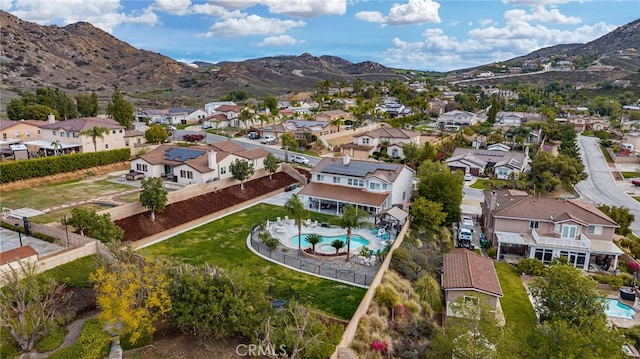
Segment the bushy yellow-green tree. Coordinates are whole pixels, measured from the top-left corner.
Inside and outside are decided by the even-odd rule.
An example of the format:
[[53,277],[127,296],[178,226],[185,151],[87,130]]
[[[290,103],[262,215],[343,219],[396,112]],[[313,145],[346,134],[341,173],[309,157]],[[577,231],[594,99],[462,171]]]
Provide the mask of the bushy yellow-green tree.
[[171,300],[167,289],[170,283],[170,278],[166,274],[162,263],[134,255],[129,255],[126,260],[116,260],[112,263],[99,269],[90,276],[97,294],[97,303],[102,312],[98,315],[101,322],[113,327],[113,331],[121,335],[127,335],[131,343],[135,344],[143,336],[152,334],[155,330],[154,324],[162,320],[171,307]]

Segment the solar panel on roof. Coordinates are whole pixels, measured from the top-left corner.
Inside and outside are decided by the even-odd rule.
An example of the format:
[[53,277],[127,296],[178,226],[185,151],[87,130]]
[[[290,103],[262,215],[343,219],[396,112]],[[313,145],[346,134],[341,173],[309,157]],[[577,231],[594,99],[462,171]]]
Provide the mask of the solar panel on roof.
[[166,160],[183,162],[188,160],[197,158],[205,154],[204,150],[191,149],[183,148],[171,148],[165,152],[165,158]]
[[474,151],[474,155],[492,156],[497,157],[504,157],[505,155],[505,153],[494,151],[487,151],[477,150],[479,151]]
[[374,172],[377,170],[382,170],[395,171],[397,166],[393,165],[381,163],[367,162],[358,162],[352,161],[346,166],[341,163],[332,163],[328,165],[324,168],[322,172],[327,173],[359,177],[364,177],[368,173]]

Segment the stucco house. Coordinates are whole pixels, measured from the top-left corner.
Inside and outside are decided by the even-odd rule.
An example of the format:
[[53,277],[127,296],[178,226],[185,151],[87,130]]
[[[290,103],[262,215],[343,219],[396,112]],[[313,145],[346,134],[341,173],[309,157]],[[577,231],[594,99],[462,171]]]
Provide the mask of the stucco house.
[[341,158],[323,158],[311,171],[310,183],[303,188],[299,194],[307,207],[313,210],[326,209],[334,210],[337,215],[346,204],[352,204],[370,213],[374,214],[394,206],[406,209],[410,199],[413,187],[412,179],[415,173],[411,168],[401,164],[394,164],[369,160],[353,160],[348,155]]
[[353,136],[353,142],[341,145],[341,151],[343,155],[348,155],[352,158],[368,158],[375,152],[386,148],[389,156],[396,158],[404,158],[403,148],[405,144],[409,143],[420,144],[420,133],[403,129],[388,127],[380,127],[380,128]]
[[484,191],[484,200],[482,204],[483,226],[485,234],[497,249],[498,256],[511,255],[521,258],[538,258],[548,265],[555,257],[566,257],[570,264],[586,271],[594,264],[610,270],[616,269],[618,257],[624,252],[613,243],[614,231],[620,226],[592,204],[571,200],[533,197],[524,192],[515,190]]
[[438,117],[437,123],[437,127],[443,129],[451,129],[455,130],[460,128],[472,126],[479,122],[483,122],[485,118],[478,115],[474,113],[466,111],[454,110],[455,111],[446,112],[442,114]]
[[269,152],[262,148],[247,150],[241,146],[230,141],[223,141],[216,144],[186,147],[179,147],[171,145],[162,145],[148,153],[131,160],[131,169],[142,173],[147,177],[165,177],[169,180],[181,184],[203,184],[209,182],[232,177],[229,166],[237,159],[245,160],[251,163],[256,171],[264,169],[264,160]]
[[496,311],[497,315],[502,312],[500,301],[503,294],[493,262],[490,258],[481,256],[467,249],[461,248],[456,248],[449,253],[445,254],[443,261],[442,286],[444,293],[447,317],[461,317],[465,315],[459,311],[456,311],[455,305],[461,302],[472,305],[482,305]]
[[295,120],[289,120],[263,127],[259,131],[262,137],[270,135],[276,138],[280,138],[281,135],[287,133],[291,135],[296,139],[302,139],[309,135],[320,137],[327,134],[338,132],[338,127],[329,122],[319,121]]
[[514,176],[518,176],[529,167],[528,148],[523,152],[504,151],[505,145],[494,145],[491,150],[487,150],[471,148],[456,148],[451,156],[445,160],[445,164],[453,171],[458,170],[477,176],[482,175],[492,170],[497,179],[510,179]]
[[314,120],[316,121],[325,122],[330,122],[337,119],[341,118],[344,120],[352,120],[353,116],[348,112],[346,112],[342,110],[332,110],[328,111],[324,111],[319,113],[314,116]]
[[20,144],[24,141],[37,140],[41,138],[39,126],[46,124],[46,121],[36,120],[23,120],[19,121],[5,120],[0,120],[0,153],[4,156],[8,156],[15,155],[14,150],[10,147],[12,146]]

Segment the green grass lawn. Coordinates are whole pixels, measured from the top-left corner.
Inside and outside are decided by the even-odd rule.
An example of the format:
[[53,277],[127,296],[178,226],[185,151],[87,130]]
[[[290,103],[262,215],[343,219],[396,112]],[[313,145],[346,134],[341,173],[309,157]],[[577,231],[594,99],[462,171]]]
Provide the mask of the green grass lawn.
[[88,180],[75,180],[70,181],[2,193],[2,206],[14,209],[26,207],[37,209],[42,209],[74,201],[80,200],[131,189],[132,187],[127,185],[101,180],[94,181]]
[[639,176],[639,173],[635,171],[623,171],[619,173],[621,173],[625,179],[631,178],[635,178]]
[[30,217],[30,221],[40,224],[45,224],[55,222],[59,222],[65,215],[68,219],[72,217],[71,210],[74,208],[89,210],[94,211],[99,211],[104,210],[110,207],[93,203],[88,204],[84,204],[55,211],[51,211],[39,216]]
[[503,188],[503,186],[507,185],[511,185],[513,181],[507,180],[502,180],[496,179],[492,180],[486,179],[482,179],[478,178],[473,184],[468,187],[483,190],[489,190],[493,188],[499,188],[497,187]]
[[[230,272],[256,281],[266,293],[271,284],[275,288],[291,288],[300,294],[300,302],[339,318],[349,320],[365,294],[365,289],[315,277],[291,270],[258,257],[247,248],[246,241],[252,227],[265,218],[274,219],[288,214],[283,207],[264,204],[259,204],[252,207],[196,228],[139,251],[143,254],[166,258],[196,265],[208,264],[220,267]],[[328,216],[311,212],[309,218],[320,221],[326,221]]]
[[608,163],[610,164],[614,162],[611,156],[604,146],[600,145],[601,152],[602,152],[607,162]]
[[537,321],[533,307],[529,299],[522,282],[515,268],[506,263],[495,263],[497,273],[504,296],[501,300],[501,304],[506,321],[506,326],[512,330],[516,340],[523,342],[531,333],[537,324]]

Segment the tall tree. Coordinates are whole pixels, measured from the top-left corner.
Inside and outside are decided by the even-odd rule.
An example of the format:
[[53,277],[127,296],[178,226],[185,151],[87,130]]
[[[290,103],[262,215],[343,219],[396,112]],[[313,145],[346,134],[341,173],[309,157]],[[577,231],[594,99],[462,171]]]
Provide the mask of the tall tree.
[[72,217],[68,219],[67,223],[73,226],[81,235],[85,235],[85,230],[93,238],[97,239],[104,243],[116,242],[122,239],[124,235],[124,231],[113,223],[110,213],[106,213],[99,215],[93,210],[75,208],[71,210]]
[[264,165],[265,169],[269,172],[269,176],[270,180],[272,179],[272,175],[277,171],[278,167],[279,160],[271,153],[270,152],[264,160]]
[[487,122],[491,124],[493,124],[496,122],[496,118],[497,114],[499,111],[499,105],[498,101],[497,96],[498,95],[494,94],[492,96],[491,106],[487,114]]
[[132,128],[132,124],[134,115],[134,109],[133,105],[124,99],[124,97],[120,91],[118,86],[116,85],[113,92],[112,96],[112,100],[108,103],[107,108],[107,115],[109,116],[128,129]]
[[81,93],[76,95],[76,100],[77,104],[78,112],[82,117],[93,117],[97,116],[98,112],[98,102],[96,93],[94,91],[89,95]]
[[302,243],[301,231],[303,220],[308,216],[308,212],[305,208],[304,204],[297,194],[293,194],[287,201],[284,206],[287,210],[294,220],[297,226],[298,230],[298,248],[301,252],[301,241]]
[[163,126],[158,124],[154,124],[149,127],[145,132],[145,138],[149,143],[156,144],[164,143],[168,139],[169,135],[167,128]]
[[422,197],[418,197],[411,206],[411,223],[417,227],[423,229],[439,227],[445,220],[448,215],[442,211],[443,206],[442,203],[430,201]]
[[356,207],[351,204],[347,204],[344,209],[342,215],[334,219],[333,222],[341,227],[346,229],[346,234],[347,256],[346,261],[349,262],[350,258],[350,245],[352,233],[353,229],[365,226],[370,223],[366,220],[369,218],[369,214],[361,209]]
[[78,135],[91,137],[92,139],[93,145],[94,143],[95,152],[99,152],[97,150],[97,139],[99,138],[103,140],[104,140],[104,136],[110,132],[108,128],[96,126],[94,126],[94,127],[88,130],[80,131]]
[[56,140],[51,142],[51,147],[53,148],[55,156],[58,156],[58,151],[62,149],[62,145],[59,140]]
[[462,202],[464,181],[463,175],[460,170],[453,173],[445,164],[434,162],[427,160],[420,165],[417,176],[419,178],[418,189],[419,196],[433,202],[441,203],[443,210],[447,215],[443,225],[447,226],[460,220],[461,215],[461,211],[460,207]]
[[596,207],[608,216],[618,224],[620,227],[615,229],[615,233],[626,236],[631,233],[630,226],[635,220],[635,215],[630,212],[629,208],[622,206],[611,206],[604,204]]
[[263,101],[263,106],[269,109],[271,115],[275,116],[278,112],[278,101],[276,97],[272,95],[267,95]]
[[255,172],[254,165],[243,159],[237,159],[230,164],[230,171],[233,178],[240,181],[241,186],[241,190],[244,190],[244,181],[251,177]]
[[163,211],[167,202],[167,192],[163,187],[163,180],[159,177],[151,177],[142,180],[141,182],[142,190],[140,194],[140,202],[142,206],[150,210],[150,218],[153,223],[155,220],[155,213]]
[[243,109],[242,109],[238,116],[238,119],[244,124],[245,128],[249,129],[250,125],[253,121],[254,114],[249,108],[245,108]]
[[165,268],[160,262],[153,261],[129,252],[125,258],[119,258],[105,267],[99,268],[95,273],[89,274],[94,286],[98,306],[101,310],[99,317],[102,323],[110,325],[121,335],[129,337],[130,342],[135,344],[142,337],[153,334],[157,322],[163,319],[171,307],[171,300],[167,289],[170,283],[170,279]]
[[0,275],[3,285],[0,295],[0,327],[5,328],[16,341],[21,350],[26,352],[30,351],[38,340],[47,334],[56,325],[60,315],[59,310],[69,299],[63,285],[59,285],[56,281],[46,275],[40,275],[36,273],[36,265],[21,261],[19,266],[8,266]]

